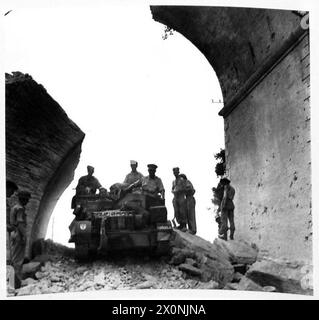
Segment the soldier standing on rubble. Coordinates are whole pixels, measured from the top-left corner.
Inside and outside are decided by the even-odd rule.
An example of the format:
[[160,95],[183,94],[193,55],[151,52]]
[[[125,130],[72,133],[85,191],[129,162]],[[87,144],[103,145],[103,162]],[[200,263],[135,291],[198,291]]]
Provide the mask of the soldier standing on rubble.
[[99,183],[98,179],[93,176],[94,171],[94,167],[90,166],[87,166],[87,170],[88,174],[87,175],[80,178],[78,182],[78,184],[76,188],[76,194],[93,194],[93,196],[96,192],[96,190],[101,188],[103,186]]
[[12,263],[14,268],[17,281],[15,288],[20,287],[22,278],[22,268],[25,255],[26,241],[26,228],[27,224],[26,217],[26,210],[25,208],[31,196],[29,192],[24,191],[20,191],[18,194],[19,203],[15,205],[12,209],[10,213],[10,226],[13,230],[10,235],[10,247],[11,257]]
[[184,193],[186,197],[186,217],[188,228],[188,232],[192,234],[196,234],[197,230],[196,224],[195,209],[196,202],[194,196],[195,190],[190,180],[188,180],[185,174],[180,174],[179,177],[184,180],[183,181],[184,189]]
[[175,177],[175,179],[172,184],[172,192],[174,196],[173,198],[174,216],[176,220],[179,225],[176,229],[181,229],[182,231],[186,231],[187,218],[186,215],[186,201],[184,189],[183,179],[180,178],[180,172],[178,167],[174,167],[173,169],[173,173]]
[[129,185],[130,185],[135,182],[143,178],[143,175],[139,172],[137,171],[138,163],[137,161],[131,159],[130,164],[132,171],[128,174],[127,174],[123,183]]
[[10,210],[11,212],[10,200],[11,196],[18,190],[18,186],[13,182],[8,180],[6,182],[6,217],[7,235],[6,239],[7,257],[6,255],[7,264],[9,264],[11,263],[10,244],[10,232],[14,230],[13,229],[10,224]]
[[235,227],[234,220],[234,211],[235,205],[234,207],[233,199],[235,194],[235,190],[230,184],[230,180],[226,178],[224,178],[219,182],[223,185],[224,189],[223,197],[222,199],[220,209],[221,207],[221,223],[219,235],[219,238],[226,240],[227,240],[228,221],[229,219],[230,229],[230,239],[233,240],[234,236]]

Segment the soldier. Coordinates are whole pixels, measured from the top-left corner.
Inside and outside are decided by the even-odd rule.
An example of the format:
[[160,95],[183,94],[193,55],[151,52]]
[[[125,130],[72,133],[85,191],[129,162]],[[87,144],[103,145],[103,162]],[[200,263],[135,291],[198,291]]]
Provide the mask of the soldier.
[[142,178],[141,183],[141,187],[143,192],[148,195],[152,197],[161,197],[161,199],[165,200],[165,190],[161,179],[155,175],[157,167],[157,165],[153,164],[148,164],[148,169],[149,175],[145,177]]
[[101,188],[102,187],[98,180],[98,179],[93,176],[94,171],[94,167],[90,166],[87,166],[87,170],[88,174],[87,175],[80,178],[78,182],[78,184],[76,188],[76,194],[90,194],[94,195],[96,192],[96,190]]
[[143,178],[143,175],[139,172],[137,171],[138,163],[137,161],[131,159],[130,164],[132,171],[128,174],[127,174],[123,183],[127,185],[130,185],[135,182]]
[[185,186],[183,185],[183,181],[180,177],[180,172],[178,167],[174,167],[173,169],[173,173],[175,177],[175,179],[172,184],[172,192],[174,196],[173,198],[174,216],[176,220],[179,225],[177,228],[183,230],[181,231],[186,231],[187,218],[186,213],[187,207],[186,209]]
[[186,216],[188,227],[188,232],[192,234],[196,234],[197,230],[196,224],[195,209],[196,202],[194,196],[195,190],[190,180],[188,180],[185,174],[180,174],[180,176],[178,176],[184,180],[184,191],[186,198]]
[[14,230],[13,229],[10,225],[10,210],[11,212],[10,199],[12,195],[18,190],[18,186],[13,182],[8,180],[6,182],[6,216],[7,236],[6,242],[7,254],[7,264],[9,264],[11,263],[10,244],[10,232]]
[[12,209],[10,213],[10,225],[13,230],[10,235],[10,244],[11,258],[13,266],[15,271],[17,282],[15,288],[20,287],[22,278],[22,267],[24,259],[26,243],[26,223],[27,225],[25,207],[29,201],[31,196],[29,192],[23,191],[18,192],[18,199],[19,203],[15,205]]
[[213,193],[213,197],[212,202],[217,208],[216,210],[215,208],[215,220],[218,225],[218,231],[220,234],[221,222],[221,204],[223,197],[224,191],[224,187],[221,182],[219,182],[216,188],[212,188]]
[[161,179],[155,175],[157,167],[157,165],[153,164],[148,164],[148,169],[149,175],[140,179],[128,186],[125,190],[125,192],[128,192],[135,188],[141,188],[142,193],[152,198],[153,198],[152,202],[159,202],[155,200],[160,200],[160,202],[165,201],[165,190]]
[[223,185],[224,189],[223,197],[221,203],[221,223],[219,235],[219,238],[226,240],[227,240],[228,221],[229,219],[230,229],[230,239],[233,240],[235,228],[234,219],[234,211],[235,205],[234,207],[233,199],[235,194],[235,190],[230,184],[230,180],[226,178],[224,178],[219,182]]

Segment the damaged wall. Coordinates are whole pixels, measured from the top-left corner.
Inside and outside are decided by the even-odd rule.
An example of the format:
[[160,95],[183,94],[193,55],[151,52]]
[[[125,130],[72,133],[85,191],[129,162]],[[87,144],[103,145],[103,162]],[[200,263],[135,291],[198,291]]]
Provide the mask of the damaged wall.
[[310,156],[310,119],[309,96],[309,67],[307,62],[304,58],[308,50],[308,36],[305,36],[302,40],[250,94],[225,120],[226,140],[226,147],[228,152],[227,163],[233,183],[237,188],[236,202],[238,231],[240,236],[258,244],[263,250],[263,254],[278,257],[284,256],[290,259],[310,259],[312,252],[311,186],[310,171],[311,167]]
[[[27,232],[28,236],[27,253],[30,253],[30,244],[38,238],[44,237],[51,214],[57,201],[63,192],[73,179],[74,171],[78,164],[81,151],[81,145],[85,135],[69,118],[56,101],[51,98],[42,85],[38,84],[28,75],[17,72],[12,75],[6,73],[6,178],[15,182],[21,190],[27,190],[31,193],[32,197],[27,207]],[[13,202],[17,200],[13,198]]]
[[219,79],[224,98],[224,108],[218,113],[225,118],[225,142],[227,167],[232,183],[236,190],[235,203],[235,221],[237,228],[237,237],[247,239],[257,244],[261,250],[261,254],[311,263],[312,259],[311,180],[309,89],[309,55],[308,30],[301,27],[301,16],[287,10],[280,10],[216,7],[150,6],[154,20],[163,23],[184,35],[203,53],[214,69]]

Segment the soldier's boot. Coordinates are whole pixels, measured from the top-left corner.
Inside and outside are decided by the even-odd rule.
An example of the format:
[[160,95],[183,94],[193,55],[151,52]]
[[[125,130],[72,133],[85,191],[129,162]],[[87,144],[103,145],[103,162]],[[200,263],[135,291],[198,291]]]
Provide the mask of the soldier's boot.
[[233,240],[234,240],[234,236],[235,228],[230,228],[230,239]]
[[218,234],[218,238],[222,239],[223,240],[227,241],[227,233],[225,234]]
[[181,225],[181,229],[179,229],[183,232],[186,232],[187,230],[187,228],[186,223],[182,223]]

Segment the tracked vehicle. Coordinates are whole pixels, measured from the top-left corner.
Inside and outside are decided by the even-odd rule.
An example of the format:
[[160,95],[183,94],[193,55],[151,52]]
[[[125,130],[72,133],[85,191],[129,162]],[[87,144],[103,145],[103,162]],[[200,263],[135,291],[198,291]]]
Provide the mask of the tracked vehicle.
[[173,234],[171,222],[167,220],[167,210],[165,206],[165,201],[159,198],[155,198],[141,193],[128,193],[122,199],[116,200],[104,196],[96,195],[78,195],[73,198],[72,205],[73,211],[75,218],[69,227],[71,234],[70,242],[75,242],[75,255],[78,260],[85,260],[98,254],[106,255],[111,252],[121,251],[123,252],[136,250],[157,255],[163,255],[167,254],[170,248],[170,240]]

